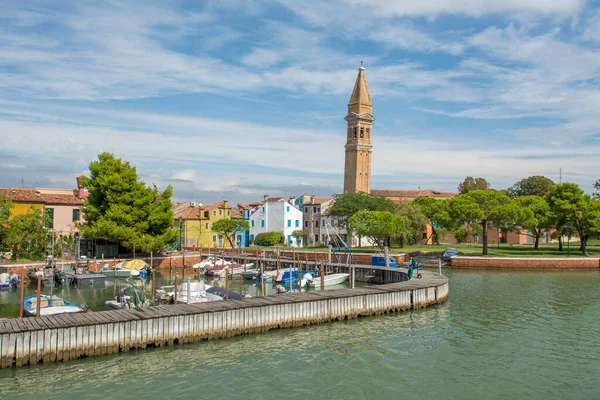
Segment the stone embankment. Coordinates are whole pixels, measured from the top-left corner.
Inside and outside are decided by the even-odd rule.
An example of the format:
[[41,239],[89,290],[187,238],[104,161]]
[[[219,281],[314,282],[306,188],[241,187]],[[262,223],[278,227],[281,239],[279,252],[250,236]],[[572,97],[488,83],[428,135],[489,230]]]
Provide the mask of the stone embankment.
[[478,268],[485,269],[485,268],[528,269],[600,269],[600,258],[585,258],[579,257],[575,258],[524,258],[482,257],[473,257],[457,256],[452,258],[451,263],[452,268]]

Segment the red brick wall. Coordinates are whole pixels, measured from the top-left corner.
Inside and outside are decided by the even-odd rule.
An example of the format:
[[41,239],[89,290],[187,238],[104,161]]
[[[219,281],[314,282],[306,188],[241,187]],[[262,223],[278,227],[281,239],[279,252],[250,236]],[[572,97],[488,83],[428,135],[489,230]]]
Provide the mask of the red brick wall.
[[474,257],[462,257],[458,256],[452,258],[451,264],[452,268],[506,268],[529,269],[596,269],[600,268],[600,258],[496,258]]

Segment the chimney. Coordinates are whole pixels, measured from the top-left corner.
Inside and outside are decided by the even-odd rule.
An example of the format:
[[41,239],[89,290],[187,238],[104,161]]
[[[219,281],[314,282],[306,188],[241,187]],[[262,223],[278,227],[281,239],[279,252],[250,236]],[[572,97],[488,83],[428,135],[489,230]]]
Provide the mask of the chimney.
[[265,193],[264,198],[265,201],[268,200],[269,197],[267,193],[266,195]]
[[77,196],[79,199],[83,199],[87,197],[85,188],[83,186],[81,182],[81,178],[83,178],[83,176],[79,176],[76,178],[77,184],[77,188],[78,188],[77,192]]
[[289,202],[290,204],[294,204],[295,198],[295,196],[290,196],[289,198]]
[[227,200],[224,200],[223,203],[223,208],[225,209],[229,208],[229,205]]

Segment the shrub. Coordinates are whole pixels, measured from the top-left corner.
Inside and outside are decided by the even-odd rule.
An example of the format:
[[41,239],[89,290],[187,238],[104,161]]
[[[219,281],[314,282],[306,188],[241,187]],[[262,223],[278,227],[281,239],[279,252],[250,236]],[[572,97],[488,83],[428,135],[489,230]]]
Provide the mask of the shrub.
[[257,235],[254,240],[254,245],[261,246],[273,246],[277,244],[283,244],[285,239],[283,233],[277,232],[268,232],[262,233]]

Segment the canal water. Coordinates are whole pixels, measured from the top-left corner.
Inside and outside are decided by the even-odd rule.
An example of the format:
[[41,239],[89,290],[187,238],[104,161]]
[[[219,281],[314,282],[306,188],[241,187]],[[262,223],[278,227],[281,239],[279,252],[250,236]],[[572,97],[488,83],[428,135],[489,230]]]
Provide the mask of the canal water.
[[225,398],[268,399],[312,397],[386,399],[409,398],[486,399],[577,399],[600,398],[600,271],[444,271],[450,277],[450,297],[448,303],[421,310],[333,323],[159,349],[151,349],[49,365],[40,365],[0,371],[0,393],[3,398],[56,398],[65,399],[92,398],[204,399]]

